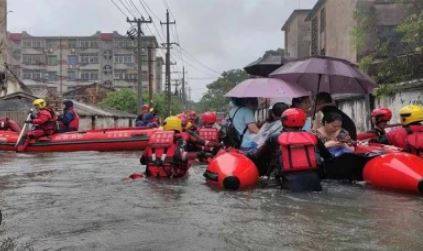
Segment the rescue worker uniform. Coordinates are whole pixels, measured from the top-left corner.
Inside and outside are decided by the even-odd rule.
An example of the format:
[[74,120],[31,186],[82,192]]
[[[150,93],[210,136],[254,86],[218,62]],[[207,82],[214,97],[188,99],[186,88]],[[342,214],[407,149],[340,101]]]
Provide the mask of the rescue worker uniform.
[[394,129],[387,133],[387,139],[389,143],[395,146],[400,147],[409,152],[418,155],[423,156],[423,126],[421,123],[423,120],[423,106],[417,105],[407,105],[400,110],[400,114],[402,127]]
[[[357,138],[359,140],[368,140],[372,143],[389,144],[389,142],[386,136],[385,128],[388,122],[391,120],[392,116],[392,112],[387,108],[377,108],[372,111],[371,115],[372,125],[374,127],[370,130],[364,133],[360,133]],[[384,124],[386,125],[381,125]]]

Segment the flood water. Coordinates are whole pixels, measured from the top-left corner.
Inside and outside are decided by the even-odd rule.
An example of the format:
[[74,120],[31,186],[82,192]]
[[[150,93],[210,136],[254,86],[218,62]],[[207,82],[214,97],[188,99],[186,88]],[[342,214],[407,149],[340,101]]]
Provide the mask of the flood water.
[[129,181],[123,179],[132,173],[140,170],[137,153],[89,153],[22,154],[10,153],[0,153],[0,209],[3,214],[3,221],[0,227],[0,250],[89,250],[93,249],[106,250],[269,250],[291,249],[312,250],[342,250],[361,249],[384,250],[388,249],[405,250],[423,249],[423,197],[374,190],[358,185],[349,185],[325,181],[323,193],[294,194],[275,188],[266,188],[237,192],[218,192],[206,186],[202,174],[205,166],[194,166],[190,171],[189,177],[181,180],[147,180]]

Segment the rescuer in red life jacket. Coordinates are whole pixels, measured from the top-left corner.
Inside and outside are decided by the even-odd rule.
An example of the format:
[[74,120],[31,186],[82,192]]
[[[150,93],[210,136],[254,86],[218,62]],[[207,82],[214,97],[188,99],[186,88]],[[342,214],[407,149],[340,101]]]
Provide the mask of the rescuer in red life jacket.
[[215,112],[204,112],[201,117],[201,126],[198,130],[198,137],[204,141],[197,147],[201,150],[198,157],[201,159],[202,157],[213,156],[217,153],[220,148],[221,144],[220,145],[221,140],[220,129],[216,123],[217,117]]
[[148,146],[145,150],[140,160],[141,164],[146,165],[146,175],[150,177],[180,177],[185,176],[189,168],[189,164],[186,149],[187,140],[189,140],[189,136],[182,132],[182,125],[181,120],[177,117],[169,117],[164,121],[163,130],[156,132],[151,135],[149,141]]
[[358,136],[358,140],[369,140],[369,142],[379,143],[384,144],[389,144],[389,143],[386,137],[386,133],[385,130],[388,124],[392,117],[392,111],[387,108],[377,108],[372,111],[371,116],[372,129],[369,131],[364,133],[360,133]]
[[[319,155],[315,154],[321,149],[324,149],[320,155],[329,159],[332,158],[330,154],[316,136],[308,132],[302,131],[308,115],[302,109],[296,108],[291,108],[284,111],[281,118],[283,127],[282,132],[271,136],[261,148],[251,157],[257,164],[260,175],[265,175],[270,177],[272,171],[275,169],[276,177],[281,178],[281,186],[297,192],[306,191],[321,191],[319,172],[318,174]],[[267,163],[261,160],[264,159],[268,160]]]
[[400,128],[394,129],[387,133],[386,136],[389,143],[395,146],[400,147],[407,151],[418,155],[423,156],[423,124],[422,126],[423,118],[423,106],[419,105],[407,105],[400,110],[400,114],[402,127]]
[[22,151],[26,149],[31,139],[37,139],[41,137],[51,135],[55,133],[56,125],[57,118],[53,109],[47,106],[47,102],[43,99],[37,99],[32,102],[37,111],[35,117],[28,120],[24,123],[32,123],[35,127],[33,130],[27,133],[27,137],[23,145],[18,146],[18,151]]
[[20,126],[14,121],[6,117],[2,118],[0,118],[0,131],[11,131],[18,132],[18,134],[21,130]]
[[74,105],[72,101],[70,100],[66,100],[63,102],[64,108],[63,114],[58,117],[59,127],[58,133],[59,132],[63,133],[65,132],[78,131],[79,127],[79,120],[80,120],[79,116],[74,109]]

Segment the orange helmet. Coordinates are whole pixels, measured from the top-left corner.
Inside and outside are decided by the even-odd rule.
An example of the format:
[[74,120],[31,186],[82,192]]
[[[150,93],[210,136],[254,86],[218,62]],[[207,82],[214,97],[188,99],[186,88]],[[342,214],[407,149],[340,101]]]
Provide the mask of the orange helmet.
[[292,108],[285,110],[282,114],[281,118],[282,122],[282,125],[287,128],[300,128],[304,127],[305,121],[306,123],[307,116],[306,112],[304,110],[297,108]]
[[392,113],[390,109],[386,108],[377,108],[373,110],[371,114],[371,117],[375,118],[377,124],[378,123],[383,122],[387,122],[391,120],[392,116]]
[[202,114],[201,119],[204,125],[205,124],[212,124],[216,123],[217,117],[215,112],[206,112]]

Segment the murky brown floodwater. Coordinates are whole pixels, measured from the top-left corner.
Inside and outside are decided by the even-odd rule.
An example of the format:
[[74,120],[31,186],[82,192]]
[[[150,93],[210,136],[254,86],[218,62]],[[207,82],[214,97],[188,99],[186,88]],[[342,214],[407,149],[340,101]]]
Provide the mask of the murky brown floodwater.
[[333,182],[324,184],[324,191],[320,193],[293,194],[274,188],[258,189],[240,192],[218,192],[207,187],[202,176],[204,167],[193,167],[188,178],[180,180],[162,181],[144,179],[134,182],[123,181],[124,177],[139,169],[137,153],[76,153],[30,154],[0,153],[0,208],[5,219],[0,227],[0,250],[41,250],[48,249],[81,250],[91,249],[122,250],[173,250],[248,249],[259,250],[302,249],[306,250],[327,249],[380,249],[415,250],[423,248],[423,197],[376,191],[358,186],[344,185]]

